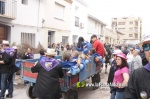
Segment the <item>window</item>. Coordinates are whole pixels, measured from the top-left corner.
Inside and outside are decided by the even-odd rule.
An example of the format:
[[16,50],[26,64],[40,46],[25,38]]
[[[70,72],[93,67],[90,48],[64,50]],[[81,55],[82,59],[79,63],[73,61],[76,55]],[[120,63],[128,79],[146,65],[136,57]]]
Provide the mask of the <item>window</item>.
[[22,0],[22,4],[27,5],[28,5],[28,0]]
[[135,32],[138,32],[138,27],[133,28],[135,29]]
[[135,26],[138,26],[138,22],[136,20],[135,22]]
[[22,31],[21,36],[21,43],[24,44],[28,44],[33,47],[35,47],[35,34],[31,33],[23,33]]
[[129,34],[129,37],[133,37],[133,34]]
[[118,22],[118,25],[125,25],[125,22]]
[[132,23],[134,22],[129,22],[130,25],[134,24]]
[[135,34],[135,38],[137,39],[138,38],[138,34]]
[[112,22],[112,26],[117,26],[117,22]]
[[124,28],[118,28],[118,30],[122,31],[126,29]]
[[75,26],[79,27],[79,18],[77,17],[75,17]]
[[134,30],[132,29],[134,28],[129,28],[130,31]]
[[3,14],[1,15],[5,14],[5,2],[4,1],[0,1],[0,14]]
[[55,18],[58,19],[63,20],[64,18],[64,11],[65,7],[64,6],[57,3],[55,3]]

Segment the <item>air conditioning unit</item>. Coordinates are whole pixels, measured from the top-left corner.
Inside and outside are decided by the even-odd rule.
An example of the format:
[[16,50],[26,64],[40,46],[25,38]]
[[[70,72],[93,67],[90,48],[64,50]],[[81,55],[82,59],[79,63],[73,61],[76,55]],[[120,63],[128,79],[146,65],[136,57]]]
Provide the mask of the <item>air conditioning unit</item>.
[[80,28],[84,28],[84,23],[80,23]]

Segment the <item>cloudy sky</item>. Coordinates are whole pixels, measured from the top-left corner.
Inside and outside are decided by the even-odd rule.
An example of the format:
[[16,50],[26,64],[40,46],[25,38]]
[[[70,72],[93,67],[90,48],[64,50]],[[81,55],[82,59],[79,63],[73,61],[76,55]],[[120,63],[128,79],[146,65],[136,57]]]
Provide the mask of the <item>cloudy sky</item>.
[[102,21],[108,25],[109,28],[111,24],[111,18],[114,17],[131,17],[129,16],[136,17],[141,17],[142,19],[143,31],[142,29],[143,34],[150,34],[150,0],[83,0],[86,1],[89,7],[89,13],[93,14],[94,16],[98,18]]

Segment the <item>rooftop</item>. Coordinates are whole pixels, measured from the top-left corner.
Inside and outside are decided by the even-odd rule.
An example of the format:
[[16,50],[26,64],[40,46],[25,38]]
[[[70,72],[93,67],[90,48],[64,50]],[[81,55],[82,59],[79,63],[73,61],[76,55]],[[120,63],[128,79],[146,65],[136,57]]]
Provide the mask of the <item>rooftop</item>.
[[93,16],[88,14],[88,17],[93,18],[91,19],[95,20],[100,23],[104,25],[105,26],[106,26],[108,25],[97,18]]

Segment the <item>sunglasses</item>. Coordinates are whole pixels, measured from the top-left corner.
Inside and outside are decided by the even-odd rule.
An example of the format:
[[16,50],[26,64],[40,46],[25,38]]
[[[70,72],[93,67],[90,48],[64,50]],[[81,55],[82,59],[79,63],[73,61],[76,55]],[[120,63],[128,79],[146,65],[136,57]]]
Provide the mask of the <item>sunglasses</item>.
[[142,46],[144,51],[146,51],[150,50],[150,44],[145,44]]

